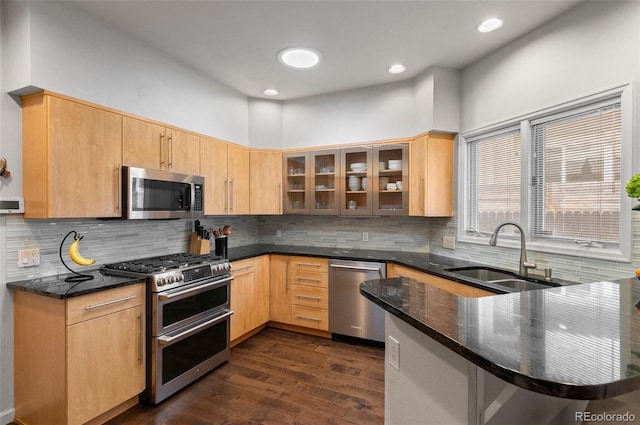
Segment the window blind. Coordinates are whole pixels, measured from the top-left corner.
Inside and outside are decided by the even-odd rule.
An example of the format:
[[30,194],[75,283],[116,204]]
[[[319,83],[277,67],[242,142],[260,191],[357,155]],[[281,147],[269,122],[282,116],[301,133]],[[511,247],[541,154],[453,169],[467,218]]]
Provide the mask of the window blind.
[[[467,219],[466,228],[467,234],[491,234],[497,225],[506,221],[520,221],[521,161],[521,137],[519,127],[512,127],[498,132],[469,139],[467,147],[468,152],[467,171]],[[512,226],[506,231],[513,231]]]
[[532,122],[533,143],[532,206],[532,232],[535,237],[570,240],[593,247],[619,243],[619,221],[620,201],[621,111],[619,98],[568,113],[554,115]]

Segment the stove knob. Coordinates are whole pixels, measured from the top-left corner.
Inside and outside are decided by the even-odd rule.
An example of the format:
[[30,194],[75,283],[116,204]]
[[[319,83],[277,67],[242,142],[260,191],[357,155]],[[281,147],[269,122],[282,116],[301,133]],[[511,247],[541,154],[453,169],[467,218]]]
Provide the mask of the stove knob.
[[158,286],[163,286],[165,283],[163,279],[159,278],[156,282]]
[[177,276],[177,280],[180,281],[184,281],[184,276],[181,274]]

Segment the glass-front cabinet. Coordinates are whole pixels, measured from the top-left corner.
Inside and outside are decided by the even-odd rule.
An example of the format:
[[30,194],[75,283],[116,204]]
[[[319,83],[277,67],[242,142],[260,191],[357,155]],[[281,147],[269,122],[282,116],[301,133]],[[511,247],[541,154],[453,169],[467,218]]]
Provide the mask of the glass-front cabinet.
[[292,152],[284,155],[283,214],[346,215],[409,215],[409,144],[399,143],[304,152]]
[[339,197],[340,181],[338,176],[340,172],[340,157],[338,148],[333,150],[317,151],[311,151],[309,154],[309,163],[312,169],[309,190],[311,192],[309,210],[311,214],[323,215],[321,214],[336,215],[340,212]]
[[342,166],[340,178],[342,190],[340,192],[341,197],[340,210],[340,215],[372,215],[373,210],[372,195],[373,188],[372,183],[373,168],[372,155],[373,152],[371,147],[357,147],[355,148],[346,148],[340,149]]
[[296,153],[285,154],[283,158],[283,174],[285,179],[283,187],[284,196],[283,197],[283,212],[286,214],[308,214],[309,210],[309,200],[307,195],[307,191],[309,187],[309,152],[302,152]]
[[381,145],[374,147],[373,164],[375,178],[373,184],[373,215],[408,215],[409,197],[409,148],[408,144],[396,144],[394,145]]

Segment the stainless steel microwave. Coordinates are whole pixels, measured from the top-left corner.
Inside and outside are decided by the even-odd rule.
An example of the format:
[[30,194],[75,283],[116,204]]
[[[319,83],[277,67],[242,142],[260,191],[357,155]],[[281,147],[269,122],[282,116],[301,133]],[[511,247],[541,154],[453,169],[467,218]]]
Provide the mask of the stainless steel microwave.
[[163,219],[204,217],[204,177],[200,176],[182,174],[164,171],[122,166],[122,173],[123,188],[122,192],[123,202],[123,218],[132,219]]

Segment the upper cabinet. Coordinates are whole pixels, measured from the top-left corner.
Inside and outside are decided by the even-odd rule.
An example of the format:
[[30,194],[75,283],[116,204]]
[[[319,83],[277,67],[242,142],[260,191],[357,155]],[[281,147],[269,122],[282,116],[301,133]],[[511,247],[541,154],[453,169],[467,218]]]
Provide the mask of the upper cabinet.
[[453,216],[453,188],[454,156],[454,144],[453,135],[447,134],[427,134],[418,137],[411,142],[409,187],[410,193],[409,212],[411,216],[448,217]]
[[309,214],[309,198],[308,194],[309,184],[309,155],[306,151],[299,153],[288,153],[283,156],[283,173],[284,177],[283,188],[284,193],[283,200],[283,210],[285,214]]
[[93,106],[49,94],[40,94],[22,97],[23,177],[23,194],[25,201],[25,218],[121,217],[120,171],[122,154],[121,146],[122,117],[115,113]]
[[282,153],[278,151],[252,150],[250,154],[250,214],[255,215],[275,215],[282,214]]
[[199,146],[200,140],[199,136],[169,127],[130,117],[124,116],[122,125],[123,165],[169,171],[179,173],[200,175],[200,165],[199,160],[200,150]]
[[286,153],[284,157],[283,209],[285,214],[376,215],[408,215],[409,195],[408,179],[409,167],[409,145],[405,143],[397,143],[326,150]]
[[409,163],[409,144],[387,144],[374,147],[374,153],[373,166],[374,170],[373,189],[373,211],[374,215],[408,215],[409,199],[409,191],[408,182],[409,174],[412,169]]
[[216,139],[200,137],[200,168],[205,179],[205,215],[236,215],[249,214],[250,210],[250,149],[230,144]]

